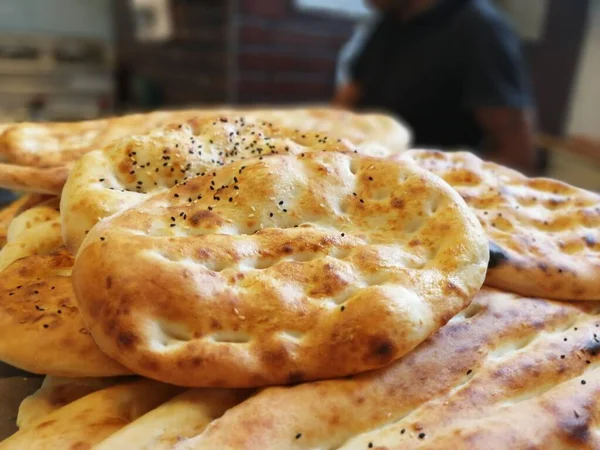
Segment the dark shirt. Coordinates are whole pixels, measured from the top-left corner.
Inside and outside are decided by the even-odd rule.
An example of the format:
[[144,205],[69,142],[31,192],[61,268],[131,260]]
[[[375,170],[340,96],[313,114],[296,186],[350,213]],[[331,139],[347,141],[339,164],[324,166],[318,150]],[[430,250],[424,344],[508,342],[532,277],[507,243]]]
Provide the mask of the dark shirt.
[[475,109],[486,107],[524,108],[531,105],[530,86],[522,58],[519,38],[515,35],[507,21],[487,0],[443,0],[431,10],[405,23],[395,17],[387,16],[381,19],[351,65],[350,71],[352,79],[360,85],[363,93],[358,105],[359,109],[386,110],[404,120],[412,129],[416,146],[454,148],[463,146],[476,147],[482,142],[482,132],[474,116]]

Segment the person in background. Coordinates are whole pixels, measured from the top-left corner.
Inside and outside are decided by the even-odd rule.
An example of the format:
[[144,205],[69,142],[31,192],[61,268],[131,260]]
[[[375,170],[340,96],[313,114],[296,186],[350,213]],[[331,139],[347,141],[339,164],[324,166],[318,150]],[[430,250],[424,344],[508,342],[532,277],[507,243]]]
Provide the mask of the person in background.
[[528,173],[535,172],[535,156],[533,140],[533,105],[528,78],[521,53],[520,41],[505,18],[486,0],[369,0],[380,14],[375,20],[369,19],[342,52],[341,65],[347,64],[347,76],[344,78],[344,67],[340,67],[341,81],[333,101],[335,106],[351,109],[382,110],[400,118],[414,131],[414,146],[424,148],[460,149],[469,148],[483,153],[483,157]]

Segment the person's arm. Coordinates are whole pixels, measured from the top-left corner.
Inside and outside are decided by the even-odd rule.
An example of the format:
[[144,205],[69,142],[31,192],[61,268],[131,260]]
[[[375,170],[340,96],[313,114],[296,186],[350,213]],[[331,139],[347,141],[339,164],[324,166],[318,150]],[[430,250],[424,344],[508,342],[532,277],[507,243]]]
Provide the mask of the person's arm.
[[348,109],[354,109],[359,102],[361,94],[360,81],[364,65],[364,57],[368,45],[376,29],[379,18],[375,15],[370,15],[362,20],[355,29],[353,35],[340,53],[337,69],[337,87],[332,102],[333,106]]
[[484,136],[484,158],[530,173],[535,172],[535,164],[533,107],[528,76],[523,61],[519,39],[505,23],[498,19],[493,19],[488,22],[483,21],[473,30],[466,48],[464,65],[465,71],[463,90],[464,106],[472,112]]
[[349,82],[348,83],[341,85],[337,90],[332,101],[333,106],[346,109],[353,109],[357,104],[360,97],[360,88],[357,82]]
[[475,110],[475,116],[485,136],[486,159],[514,168],[525,173],[533,174],[536,168],[536,164],[534,148],[533,115],[530,110],[501,107],[486,107]]

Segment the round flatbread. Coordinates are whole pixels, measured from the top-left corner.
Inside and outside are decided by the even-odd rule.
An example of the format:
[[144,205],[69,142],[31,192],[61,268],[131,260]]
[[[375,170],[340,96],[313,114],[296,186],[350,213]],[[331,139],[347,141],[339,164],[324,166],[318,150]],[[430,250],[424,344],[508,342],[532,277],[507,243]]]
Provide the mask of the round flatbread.
[[17,419],[17,425],[21,430],[30,427],[37,422],[43,417],[60,408],[94,392],[114,385],[120,382],[124,382],[123,377],[111,377],[95,378],[91,377],[83,378],[68,378],[62,377],[46,376],[40,388],[31,395],[23,399],[19,407]]
[[543,178],[529,178],[513,170],[483,160],[467,152],[447,153],[423,150],[412,150],[403,155],[400,159],[409,159],[442,178],[457,190],[478,217],[490,239],[490,264],[485,284],[524,295],[566,300],[600,300],[600,211],[600,195],[554,180]]
[[404,358],[383,369],[351,378],[304,384],[289,388],[269,388],[230,410],[197,437],[177,444],[175,450],[246,450],[262,448],[278,450],[342,449],[346,450],[391,449],[598,449],[600,441],[595,430],[599,427],[600,389],[600,342],[597,338],[600,322],[597,305],[592,303],[560,302],[526,298],[485,288],[475,298],[468,308],[456,316],[441,330]]
[[88,153],[75,166],[69,177],[63,192],[61,206],[64,241],[68,248],[75,253],[88,232],[96,222],[145,200],[151,194],[162,192],[193,177],[208,173],[213,169],[235,161],[274,154],[302,154],[312,151],[346,151],[377,156],[388,156],[395,152],[388,147],[369,142],[357,146],[345,138],[335,138],[322,132],[309,132],[270,122],[255,112],[247,117],[233,116],[214,116],[197,118],[183,125],[175,125],[171,128],[156,130],[146,135],[130,137],[115,142],[104,149]]
[[355,144],[374,143],[400,151],[405,150],[410,142],[410,134],[406,127],[396,120],[381,114],[357,114],[346,111],[327,108],[295,108],[291,109],[252,109],[244,110],[218,109],[162,111],[87,121],[58,123],[22,123],[8,126],[0,136],[0,155],[12,163],[26,166],[45,167],[65,166],[91,151],[100,149],[118,139],[132,135],[147,133],[154,129],[178,122],[183,122],[195,117],[205,117],[217,114],[242,114],[247,117],[275,122],[285,127],[295,128],[305,131],[318,131],[332,134],[337,137],[348,136]]
[[199,388],[189,390],[175,397],[126,426],[97,445],[93,450],[170,450],[179,442],[202,433],[211,422],[220,417],[228,410],[248,397],[251,392],[247,390],[235,389],[203,389]]
[[67,449],[71,450],[90,449],[96,444],[179,393],[182,389],[149,380],[139,380],[128,383],[121,384],[94,392],[77,400],[42,417],[28,427],[20,430],[0,444],[0,450],[32,450]]
[[62,245],[58,199],[52,199],[25,211],[12,220],[8,233],[8,242],[0,253],[0,360],[27,371],[35,373],[69,377],[106,376],[126,374],[128,370],[102,353],[87,330],[76,305],[71,280],[74,257]]
[[21,196],[1,210],[0,211],[0,250],[6,244],[8,229],[13,219],[22,212],[38,204],[50,199],[52,197],[40,194],[27,194]]
[[64,166],[45,168],[24,166],[13,164],[8,164],[0,163],[0,188],[16,191],[43,194],[60,195],[69,173],[70,167]]
[[483,282],[489,254],[486,238],[479,224],[458,195],[445,182],[414,166],[338,152],[317,152],[294,156],[278,155],[234,163],[192,179],[137,206],[98,223],[90,232],[76,259],[73,282],[82,315],[97,343],[103,350],[135,372],[170,383],[193,386],[258,386],[340,376],[380,367],[404,355],[465,307]]
[[69,377],[110,376],[130,373],[127,369],[111,359],[100,351],[87,329],[79,313],[72,290],[71,275],[74,259],[66,249],[60,248],[46,254],[27,256],[15,261],[0,273],[0,360],[24,370],[35,373]]
[[16,260],[28,256],[46,253],[56,249],[62,245],[59,203],[59,198],[52,198],[26,210],[14,217],[7,229],[6,238],[7,242],[0,252],[0,272]]

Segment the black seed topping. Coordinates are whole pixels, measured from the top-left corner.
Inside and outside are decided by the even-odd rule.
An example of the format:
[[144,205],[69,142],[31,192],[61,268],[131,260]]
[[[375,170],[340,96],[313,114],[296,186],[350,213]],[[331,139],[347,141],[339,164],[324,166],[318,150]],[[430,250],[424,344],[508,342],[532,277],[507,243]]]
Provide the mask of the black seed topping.
[[48,324],[44,324],[43,326],[44,328],[48,328],[50,326]]
[[586,384],[586,381],[585,380],[581,380],[581,384],[584,385]]
[[104,178],[100,178],[99,181],[102,182],[106,180]]
[[179,194],[175,193],[174,196],[176,198],[180,197],[179,196]]
[[296,433],[295,439],[300,439],[302,436],[301,432],[300,434],[299,432],[297,435]]
[[421,433],[418,435],[419,439],[424,439],[426,435],[426,434],[422,432],[423,433]]
[[174,227],[177,225],[175,224],[170,224],[170,227]]
[[345,306],[342,305],[340,309],[342,312],[345,310]]
[[105,237],[100,237],[100,240],[103,241],[105,240]]
[[467,375],[469,375],[473,372],[472,371],[470,368],[467,372]]
[[373,448],[373,444],[374,443],[370,442],[369,441],[368,448]]
[[560,355],[560,358],[563,359],[564,359],[566,355],[562,354],[564,355]]
[[403,434],[405,433],[405,429],[403,429],[405,428],[401,429],[400,433]]
[[274,213],[271,212],[270,215],[270,217],[273,217]]

